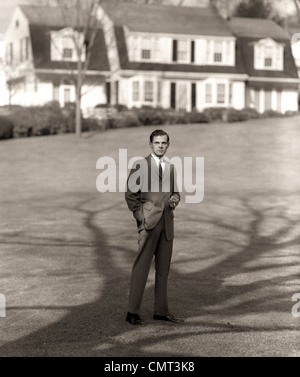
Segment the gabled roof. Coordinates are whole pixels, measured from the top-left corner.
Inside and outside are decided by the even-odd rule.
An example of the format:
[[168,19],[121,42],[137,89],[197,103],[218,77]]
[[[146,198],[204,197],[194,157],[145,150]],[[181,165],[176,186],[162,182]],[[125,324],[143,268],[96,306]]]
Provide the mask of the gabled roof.
[[[241,52],[244,60],[244,64],[246,71],[250,78],[253,77],[258,77],[262,79],[270,78],[287,79],[298,79],[298,75],[297,70],[291,49],[290,41],[291,39],[288,33],[273,21],[268,19],[244,18],[232,18],[229,22],[232,31],[237,37],[237,47]],[[263,39],[271,39],[278,43],[282,44],[284,47],[284,71],[262,70],[256,70],[254,67],[254,44]]]
[[146,5],[133,3],[121,3],[117,5],[112,1],[101,3],[104,10],[116,26],[126,26],[129,30],[137,32],[144,32],[192,35],[204,35],[228,37],[233,36],[231,31],[225,20],[212,8],[208,8],[171,6]]
[[[67,27],[77,26],[78,24],[82,26],[86,24],[83,13],[80,15],[79,24],[77,21],[76,11],[74,7],[68,9],[68,12],[63,12],[61,8],[53,6],[42,6],[20,5],[19,7],[24,14],[28,21],[29,25],[33,55],[34,65],[36,69],[56,69],[75,70],[77,65],[76,62],[51,61],[50,54],[50,36],[52,31],[57,31]],[[88,70],[99,71],[109,71],[110,67],[108,62],[107,51],[102,30],[99,26],[89,65]],[[89,40],[89,35],[85,35],[86,40]]]
[[[76,62],[71,62],[51,61],[50,54],[50,35],[51,31],[61,30],[58,28],[40,26],[30,25],[30,31],[34,62],[35,69],[57,69],[76,70],[77,64]],[[88,70],[99,71],[109,71],[110,69],[107,55],[107,51],[104,39],[103,31],[100,28],[97,33],[88,68]]]
[[284,71],[262,70],[256,70],[254,67],[254,42],[258,42],[261,38],[250,38],[240,37],[237,41],[238,50],[240,50],[243,56],[244,60],[244,64],[246,71],[250,78],[252,77],[269,78],[273,78],[298,79],[298,75],[297,70],[289,41],[284,40],[277,40],[277,42],[284,45]]
[[259,38],[264,38],[281,39],[290,40],[289,34],[282,28],[273,21],[269,19],[248,18],[244,17],[235,17],[228,21],[228,23],[232,31],[235,35],[240,37]]
[[[63,11],[60,7],[56,6],[44,6],[28,5],[20,4],[19,7],[26,17],[30,25],[36,25],[48,27],[64,27],[67,25],[71,26],[77,24],[77,13],[75,7],[71,7],[66,10],[68,11]],[[87,20],[87,14],[80,13],[79,17],[79,25],[85,25]]]

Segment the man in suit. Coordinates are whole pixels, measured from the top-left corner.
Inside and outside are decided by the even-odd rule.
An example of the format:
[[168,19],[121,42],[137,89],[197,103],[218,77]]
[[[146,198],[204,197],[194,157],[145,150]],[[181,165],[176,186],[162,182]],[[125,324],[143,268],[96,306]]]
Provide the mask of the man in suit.
[[126,321],[134,325],[143,325],[147,323],[139,316],[143,295],[152,261],[155,255],[155,299],[153,319],[178,323],[184,321],[169,313],[167,294],[167,283],[171,260],[173,244],[174,230],[173,220],[174,216],[174,211],[180,200],[180,196],[177,187],[174,167],[164,157],[170,144],[168,134],[161,130],[156,130],[150,136],[150,145],[152,152],[149,156],[137,163],[135,168],[131,170],[128,178],[125,198],[128,206],[136,220],[139,234],[138,254],[133,266],[131,276],[129,298],[129,306]]

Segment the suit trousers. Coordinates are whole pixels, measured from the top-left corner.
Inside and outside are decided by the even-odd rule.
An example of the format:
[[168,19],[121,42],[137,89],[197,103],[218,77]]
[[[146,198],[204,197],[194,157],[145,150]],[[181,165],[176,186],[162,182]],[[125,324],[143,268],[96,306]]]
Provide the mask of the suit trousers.
[[139,240],[138,255],[133,266],[131,276],[129,298],[129,312],[137,314],[139,313],[145,288],[153,258],[155,255],[155,295],[154,314],[163,315],[169,315],[167,292],[167,285],[173,246],[173,241],[168,241],[165,234],[165,215],[163,214],[156,227],[150,230],[141,230],[139,234]]

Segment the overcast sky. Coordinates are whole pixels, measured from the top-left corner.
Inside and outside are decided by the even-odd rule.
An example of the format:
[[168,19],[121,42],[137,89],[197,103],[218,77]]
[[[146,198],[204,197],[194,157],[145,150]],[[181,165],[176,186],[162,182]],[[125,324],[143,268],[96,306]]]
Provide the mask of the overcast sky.
[[[22,2],[22,0],[0,0],[0,33],[4,33],[7,27],[14,8],[16,6],[18,2]],[[293,12],[294,12],[295,8],[293,1],[294,0],[272,0],[275,6],[279,8],[281,14],[286,11]],[[197,4],[197,0],[185,0],[186,5],[193,5]]]

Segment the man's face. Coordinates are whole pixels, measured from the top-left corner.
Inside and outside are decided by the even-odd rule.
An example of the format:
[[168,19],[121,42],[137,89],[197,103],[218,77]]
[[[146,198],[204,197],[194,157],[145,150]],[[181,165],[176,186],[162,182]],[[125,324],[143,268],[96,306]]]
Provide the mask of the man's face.
[[155,136],[153,139],[152,144],[150,141],[150,146],[152,150],[153,154],[160,158],[164,156],[167,151],[168,147],[169,147],[168,138],[166,135],[161,135],[163,136]]

